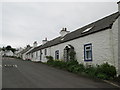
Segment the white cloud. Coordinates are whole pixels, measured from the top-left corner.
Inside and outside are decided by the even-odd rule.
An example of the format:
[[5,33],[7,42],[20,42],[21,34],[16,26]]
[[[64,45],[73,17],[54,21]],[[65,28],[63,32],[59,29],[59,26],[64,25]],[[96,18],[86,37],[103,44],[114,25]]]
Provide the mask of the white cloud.
[[3,33],[3,44],[5,45],[9,44],[15,47],[17,47],[24,46],[28,44],[32,44],[35,40],[39,42],[39,45],[45,37],[48,37],[48,39],[51,39],[56,37],[59,36],[59,32],[61,28],[66,27],[69,29],[67,30],[73,31],[78,28],[101,18],[112,13],[117,11],[117,4],[116,2],[108,3],[103,2],[101,3],[97,3],[93,2],[89,3],[82,2],[78,3],[61,2],[62,3],[48,2],[45,3],[43,2],[36,3],[24,2],[17,3],[13,2],[5,2],[7,3],[3,3],[2,10],[3,10],[2,15],[3,15],[2,20],[3,21],[2,23],[3,29],[2,27]]

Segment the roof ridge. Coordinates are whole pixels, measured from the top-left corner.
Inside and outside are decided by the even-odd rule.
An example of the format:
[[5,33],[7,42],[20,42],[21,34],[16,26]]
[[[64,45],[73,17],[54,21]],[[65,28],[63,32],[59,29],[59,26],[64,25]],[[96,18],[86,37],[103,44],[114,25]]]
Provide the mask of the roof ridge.
[[[73,31],[69,33],[64,36],[64,40],[61,41],[61,36],[59,36],[45,43],[44,45],[38,47],[41,47],[36,49],[39,49],[37,50],[34,49],[32,52],[37,51],[40,49],[42,49],[56,45],[62,43],[75,39],[81,37],[94,33],[104,30],[111,28],[112,25],[120,15],[120,13],[119,12],[115,12],[115,13],[108,15],[100,19],[86,25]],[[87,32],[83,33],[81,32],[83,31],[90,27],[93,26],[95,26]]]
[[89,25],[93,24],[102,20],[115,14],[119,13],[119,17],[120,15],[119,11],[116,11],[118,12],[114,12],[113,14],[110,14],[102,18],[92,22],[85,25],[67,34],[69,34],[75,32],[75,31],[80,29],[88,25]]

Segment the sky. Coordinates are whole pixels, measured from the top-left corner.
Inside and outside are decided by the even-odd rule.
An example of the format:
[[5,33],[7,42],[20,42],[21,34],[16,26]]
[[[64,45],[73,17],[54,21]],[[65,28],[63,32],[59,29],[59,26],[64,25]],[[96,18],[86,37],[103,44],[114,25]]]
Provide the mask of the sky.
[[118,8],[117,1],[111,2],[34,2],[16,2],[12,1],[14,2],[2,2],[0,4],[0,33],[0,47],[10,45],[15,48],[22,47],[24,47],[29,44],[32,46],[34,41],[38,41],[38,45],[42,44],[42,40],[46,38],[49,40],[51,40],[61,35],[59,33],[63,27],[66,27],[68,31],[72,32],[73,31],[86,25],[102,18],[118,11]]

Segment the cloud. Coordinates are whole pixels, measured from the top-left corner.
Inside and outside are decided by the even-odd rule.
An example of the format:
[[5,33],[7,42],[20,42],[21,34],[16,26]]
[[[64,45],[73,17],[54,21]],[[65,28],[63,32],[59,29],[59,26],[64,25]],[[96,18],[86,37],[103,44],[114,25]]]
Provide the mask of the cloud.
[[76,2],[72,3],[68,2],[62,2],[58,3],[52,2],[37,2],[39,3],[34,2],[34,3],[27,2],[21,3],[23,2],[18,3],[12,2],[4,2],[2,6],[2,14],[3,16],[1,20],[3,20],[2,21],[3,43],[5,45],[9,44],[15,47],[19,47],[21,46],[23,47],[28,44],[32,44],[35,40],[38,41],[39,44],[41,44],[41,41],[46,37],[50,40],[54,38],[59,36],[59,33],[62,27],[67,27],[69,31],[73,31],[85,25],[101,18],[112,13],[117,11],[117,3],[113,2],[112,3],[108,3],[102,2],[103,3],[91,2],[87,3],[83,2]]

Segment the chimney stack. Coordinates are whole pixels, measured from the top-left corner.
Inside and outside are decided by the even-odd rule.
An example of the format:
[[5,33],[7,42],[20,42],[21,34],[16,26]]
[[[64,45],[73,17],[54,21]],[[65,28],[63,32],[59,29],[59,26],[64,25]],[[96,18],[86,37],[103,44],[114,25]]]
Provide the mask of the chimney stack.
[[37,41],[36,40],[33,44],[33,47],[37,47]]
[[60,30],[61,37],[63,37],[71,31],[67,31],[67,28],[62,28],[61,32]]
[[120,1],[116,3],[118,4],[118,6],[119,14],[120,12]]
[[42,40],[42,44],[45,44],[47,42],[47,38],[44,39],[46,40]]
[[31,45],[27,45],[27,48],[31,47],[29,46]]

